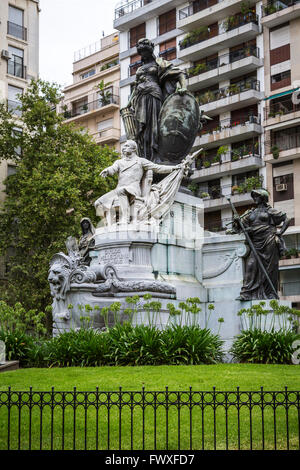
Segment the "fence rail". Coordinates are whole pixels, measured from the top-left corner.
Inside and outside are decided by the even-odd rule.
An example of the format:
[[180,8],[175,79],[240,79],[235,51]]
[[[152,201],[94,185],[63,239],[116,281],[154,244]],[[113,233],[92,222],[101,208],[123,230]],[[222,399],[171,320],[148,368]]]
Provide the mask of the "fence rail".
[[79,391],[75,388],[71,391],[32,391],[13,391],[9,388],[0,392],[0,449],[37,450],[98,449],[113,450],[145,450],[238,449],[300,449],[300,391],[291,391],[286,388],[281,391],[266,391],[262,388],[258,391],[243,391],[238,388],[233,391],[218,391],[214,388],[210,391],[194,391],[191,387],[186,391],[171,391],[167,388],[163,391],[125,391],[121,388],[117,391]]

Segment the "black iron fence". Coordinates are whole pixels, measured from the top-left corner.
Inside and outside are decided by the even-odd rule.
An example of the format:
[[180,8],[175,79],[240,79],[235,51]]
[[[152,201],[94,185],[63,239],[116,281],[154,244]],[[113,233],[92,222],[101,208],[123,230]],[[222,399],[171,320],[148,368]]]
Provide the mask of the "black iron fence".
[[211,90],[207,91],[203,94],[197,94],[196,97],[197,102],[202,105],[215,101],[216,101],[238,94],[251,90],[260,91],[260,82],[254,79],[252,80],[246,80],[242,82],[234,84],[229,85],[225,87],[215,90]]
[[219,121],[216,126],[215,123],[211,124],[210,121],[197,133],[200,136],[207,134],[219,133],[227,129],[232,129],[238,126],[245,126],[249,125],[254,124],[260,125],[261,121],[260,113],[256,115],[249,115],[241,116],[235,119],[231,118],[224,119]]
[[259,449],[300,449],[300,392],[286,389],[279,391],[242,391],[238,388],[233,391],[195,391],[191,388],[187,391],[144,391],[122,391],[101,392],[98,388],[94,392],[74,391],[34,391],[14,391],[10,389],[0,392],[0,449],[39,450],[95,449],[116,450],[169,450],[224,449],[228,450]]

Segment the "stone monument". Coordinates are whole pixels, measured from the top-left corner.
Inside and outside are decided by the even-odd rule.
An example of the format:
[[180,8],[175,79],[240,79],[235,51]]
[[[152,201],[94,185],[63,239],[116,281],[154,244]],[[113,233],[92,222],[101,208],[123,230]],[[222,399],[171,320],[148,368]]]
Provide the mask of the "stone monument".
[[[141,39],[136,46],[143,61],[136,74],[136,82],[127,107],[121,110],[127,140],[122,147],[121,158],[100,173],[100,178],[118,174],[117,187],[98,198],[94,203],[97,216],[101,219],[96,228],[88,218],[81,219],[82,236],[79,241],[70,236],[66,243],[67,253],[56,253],[51,260],[48,278],[53,299],[54,333],[81,326],[82,309],[86,305],[90,305],[93,327],[102,328],[101,309],[118,300],[124,307],[126,296],[150,294],[162,303],[162,311],[167,313],[167,302],[177,303],[190,297],[200,297],[203,314],[208,315],[208,304],[213,301],[216,313],[224,317],[225,322],[222,334],[228,345],[240,330],[237,312],[258,299],[269,299],[277,296],[276,272],[280,250],[284,249],[281,236],[289,224],[286,216],[267,206],[266,194],[256,189],[252,195],[258,207],[240,218],[236,215],[230,235],[218,235],[203,231],[203,201],[181,186],[190,173],[195,157],[202,152],[190,153],[196,136],[204,121],[209,118],[201,113],[194,97],[187,91],[183,72],[168,62],[154,56],[152,43],[147,39]],[[217,314],[209,325],[213,332],[218,332]],[[138,307],[141,314],[138,321],[143,322],[143,304]],[[275,228],[282,223],[279,234]]]

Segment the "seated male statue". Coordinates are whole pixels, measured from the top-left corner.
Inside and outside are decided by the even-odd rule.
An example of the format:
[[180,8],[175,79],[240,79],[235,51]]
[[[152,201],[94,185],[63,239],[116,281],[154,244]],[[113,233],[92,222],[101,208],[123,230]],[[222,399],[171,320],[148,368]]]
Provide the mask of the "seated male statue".
[[118,205],[119,211],[119,224],[126,224],[130,222],[130,216],[135,217],[130,210],[130,205],[137,199],[142,199],[142,181],[146,171],[151,170],[155,173],[162,174],[168,174],[182,166],[180,165],[172,166],[156,164],[144,158],[140,158],[137,154],[137,146],[136,142],[132,140],[128,140],[122,147],[122,158],[118,160],[112,165],[101,172],[100,176],[104,177],[118,174],[118,183],[116,188],[97,199],[94,204],[96,209],[96,214],[101,217],[105,217],[107,225],[111,225],[114,221],[112,217],[112,208]]

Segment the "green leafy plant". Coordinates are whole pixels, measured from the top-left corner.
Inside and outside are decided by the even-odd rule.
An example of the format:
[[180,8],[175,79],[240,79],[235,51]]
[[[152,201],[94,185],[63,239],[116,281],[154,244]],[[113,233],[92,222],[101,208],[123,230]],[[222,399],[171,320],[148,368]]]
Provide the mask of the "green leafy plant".
[[274,158],[274,159],[278,159],[279,157],[280,149],[277,145],[273,145],[271,148],[271,152]]

